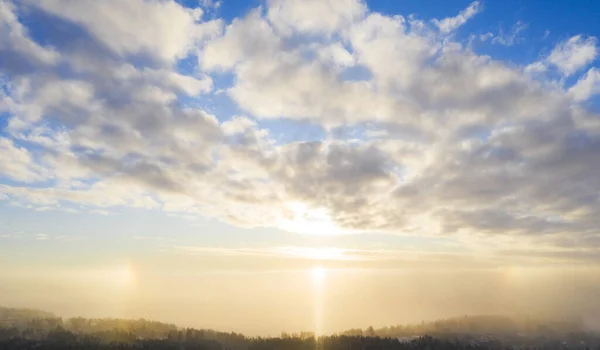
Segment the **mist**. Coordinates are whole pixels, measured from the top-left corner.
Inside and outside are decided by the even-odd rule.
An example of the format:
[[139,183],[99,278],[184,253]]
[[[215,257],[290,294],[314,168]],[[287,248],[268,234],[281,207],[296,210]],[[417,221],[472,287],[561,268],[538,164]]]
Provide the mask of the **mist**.
[[507,268],[446,271],[382,269],[348,269],[319,267],[301,269],[277,270],[229,270],[194,272],[188,271],[165,273],[129,266],[88,269],[39,269],[11,273],[4,271],[0,277],[0,302],[5,306],[43,309],[64,317],[82,316],[92,318],[108,317],[153,319],[185,326],[241,332],[250,335],[277,335],[281,332],[312,331],[327,334],[353,328],[380,327],[399,324],[415,323],[456,316],[489,314],[512,315],[529,315],[560,320],[581,320],[588,329],[598,329],[600,309],[600,276],[597,269],[577,268]]

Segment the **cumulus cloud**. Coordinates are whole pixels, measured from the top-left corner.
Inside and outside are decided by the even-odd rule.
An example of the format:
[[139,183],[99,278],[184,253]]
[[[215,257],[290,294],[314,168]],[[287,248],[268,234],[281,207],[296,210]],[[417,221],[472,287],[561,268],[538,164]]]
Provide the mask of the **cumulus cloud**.
[[331,35],[347,28],[366,13],[366,6],[362,0],[268,0],[267,17],[277,30],[285,35],[289,35],[295,32],[304,34],[323,35],[321,34]]
[[211,36],[217,29],[219,22],[201,22],[203,12],[200,8],[190,9],[184,7],[174,1],[154,1],[136,0],[124,2],[113,0],[99,2],[95,1],[79,1],[74,3],[62,0],[46,0],[42,1],[29,1],[30,5],[38,7],[44,11],[81,25],[97,39],[116,53],[122,55],[148,54],[166,62],[171,62],[175,59],[183,57],[194,47],[196,41]]
[[201,56],[202,65],[206,70],[223,69],[230,69],[238,63],[251,57],[267,57],[271,54],[277,52],[280,46],[281,40],[273,31],[273,29],[261,15],[260,10],[254,10],[241,19],[234,19],[232,23],[228,25],[223,36],[209,42],[204,49]]
[[[202,10],[186,8],[174,1],[86,1],[65,7],[62,0],[46,0],[38,2],[0,3],[0,25],[12,31],[0,33],[0,58],[17,57],[28,65],[1,65],[0,109],[9,116],[0,141],[0,197],[14,204],[60,209],[73,202],[88,211],[106,212],[117,206],[159,209],[174,215],[215,218],[242,227],[275,227],[297,232],[386,232],[410,235],[455,235],[461,237],[530,237],[559,246],[587,244],[598,237],[600,125],[595,114],[582,103],[598,92],[598,69],[593,68],[571,85],[529,72],[554,67],[564,76],[573,76],[596,59],[595,39],[577,36],[559,44],[546,58],[528,67],[505,63],[465,47],[449,34],[483,9],[477,1],[454,17],[429,21],[370,12],[361,1],[270,1],[223,26],[220,20],[204,22]],[[56,21],[62,25],[48,26],[43,45],[35,41],[21,18],[34,14],[39,22]],[[297,136],[299,130],[316,130],[310,140]],[[218,96],[212,87],[218,84],[226,96]],[[227,106],[213,108],[216,98]],[[315,17],[309,8],[323,14]]]

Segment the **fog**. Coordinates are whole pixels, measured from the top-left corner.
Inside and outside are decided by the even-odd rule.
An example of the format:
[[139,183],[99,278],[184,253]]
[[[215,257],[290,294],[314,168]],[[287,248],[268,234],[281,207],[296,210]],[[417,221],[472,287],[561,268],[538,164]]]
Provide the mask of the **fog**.
[[600,275],[597,270],[579,267],[452,269],[437,271],[423,269],[417,270],[340,268],[323,265],[308,265],[304,268],[286,269],[220,270],[200,269],[195,273],[193,268],[180,271],[168,271],[126,264],[121,266],[66,268],[37,268],[0,271],[0,304],[5,306],[39,308],[63,316],[145,318],[187,326],[242,332],[249,335],[277,335],[283,331],[313,330],[324,334],[357,327],[382,326],[425,321],[454,316],[482,314],[525,314],[563,319],[581,318],[588,327],[598,328],[600,309]]

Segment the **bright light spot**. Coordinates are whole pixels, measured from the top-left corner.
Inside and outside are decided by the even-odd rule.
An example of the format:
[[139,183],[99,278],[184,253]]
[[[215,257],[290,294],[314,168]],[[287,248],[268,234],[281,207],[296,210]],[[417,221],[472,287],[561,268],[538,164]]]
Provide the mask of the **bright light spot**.
[[291,232],[316,235],[333,235],[351,233],[351,231],[344,230],[336,226],[326,208],[309,208],[306,204],[299,202],[289,202],[286,206],[287,215],[280,222],[278,226],[282,229]]
[[327,273],[326,269],[320,266],[314,266],[312,270],[312,275],[313,281],[317,284],[321,284],[325,278]]
[[521,277],[523,277],[524,273],[523,269],[517,266],[507,266],[503,268],[502,267],[501,272],[505,279],[514,282]]
[[110,283],[112,283],[116,286],[120,286],[123,287],[132,285],[135,281],[136,274],[135,269],[130,263],[125,265],[119,266],[110,271],[109,276]]

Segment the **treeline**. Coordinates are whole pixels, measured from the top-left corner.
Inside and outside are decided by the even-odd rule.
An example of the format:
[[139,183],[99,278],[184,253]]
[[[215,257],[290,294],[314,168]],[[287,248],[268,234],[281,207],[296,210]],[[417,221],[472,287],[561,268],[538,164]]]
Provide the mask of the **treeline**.
[[247,349],[248,339],[241,334],[220,332],[212,330],[181,329],[172,324],[158,322],[141,319],[136,320],[116,319],[100,319],[70,318],[66,319],[51,317],[19,320],[8,326],[0,326],[0,342],[5,345],[22,344],[17,348],[26,348],[32,344],[44,345],[53,344],[61,344],[65,347],[69,344],[77,344],[76,349],[85,344],[85,348],[103,348],[107,346],[111,348],[123,348],[144,346],[150,344],[164,346],[176,345],[186,344],[193,349],[222,350],[224,344],[229,349]]
[[[246,337],[240,334],[219,332],[210,330],[184,329],[175,329],[173,325],[143,320],[103,320],[69,319],[61,323],[56,319],[37,319],[29,321],[28,325],[36,328],[20,327],[0,328],[0,350],[5,349],[185,349],[208,350],[476,350],[491,349],[495,350],[516,349],[600,349],[600,341],[583,340],[578,337],[562,340],[555,340],[543,338],[525,343],[512,343],[489,337],[473,336],[469,338],[419,336],[411,339],[373,336],[361,336],[336,335],[316,337],[310,331],[294,335],[284,334],[280,337]],[[76,324],[78,331],[68,330],[64,326],[73,328]]]
[[410,325],[399,325],[375,329],[371,327],[364,329],[352,329],[339,333],[343,335],[377,336],[384,337],[404,337],[417,336],[425,334],[485,334],[490,335],[519,334],[530,337],[537,336],[564,336],[570,334],[584,332],[584,328],[580,320],[568,321],[557,321],[525,316],[481,315],[450,318]]
[[529,318],[515,319],[499,316],[473,316],[448,319],[415,325],[378,328],[356,329],[329,336],[315,337],[313,332],[284,333],[279,337],[247,337],[242,334],[184,328],[171,324],[147,320],[62,318],[36,310],[0,308],[0,349],[192,349],[215,350],[371,350],[384,349],[412,350],[421,349],[431,350],[504,349],[510,348],[529,349],[600,349],[600,338],[595,334],[581,331],[581,325],[577,323],[540,322]]
[[21,320],[33,319],[38,318],[57,318],[54,314],[40,310],[24,308],[14,308],[0,307],[0,325],[8,323],[15,322]]
[[[37,349],[41,350],[48,349],[159,349],[229,350],[222,344],[214,340],[200,339],[196,338],[197,333],[188,330],[175,332],[165,339],[135,339],[131,334],[123,332],[116,341],[114,333],[109,339],[103,339],[93,335],[75,333],[58,328],[48,333],[45,337],[36,339],[21,335],[13,335],[7,338],[0,338],[0,349]],[[317,338],[297,338],[293,337],[283,338],[246,338],[245,345],[245,350],[389,350],[481,350],[490,348],[484,346],[437,339],[430,337],[420,337],[406,343],[395,338],[389,338],[354,336],[325,336]]]

